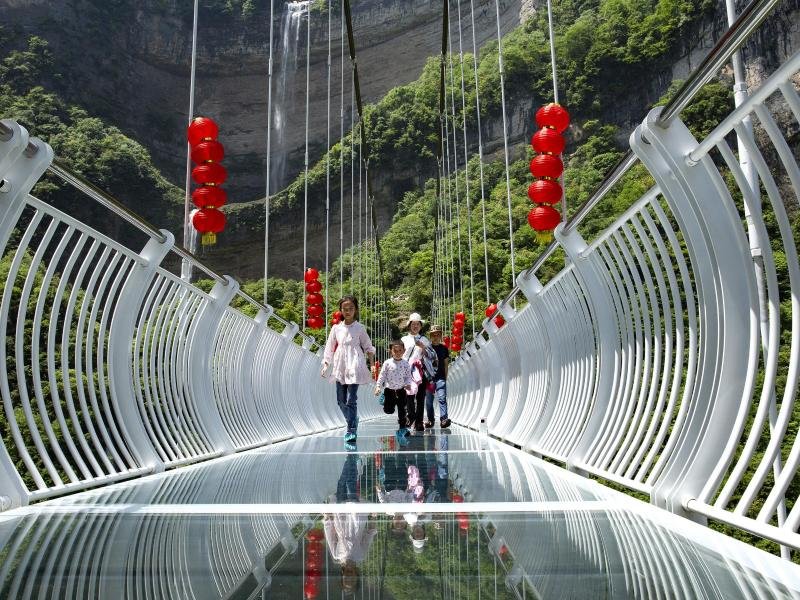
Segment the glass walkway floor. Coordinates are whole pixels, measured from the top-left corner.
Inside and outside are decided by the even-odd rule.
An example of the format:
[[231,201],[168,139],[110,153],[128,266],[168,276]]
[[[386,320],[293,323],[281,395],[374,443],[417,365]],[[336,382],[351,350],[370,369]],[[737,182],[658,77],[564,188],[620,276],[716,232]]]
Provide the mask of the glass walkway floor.
[[447,433],[436,429],[404,439],[395,438],[392,420],[363,422],[356,448],[344,449],[340,430],[299,438],[217,460],[3,513],[0,517],[0,598],[18,599],[107,598],[163,599],[334,598],[487,598],[800,598],[800,568],[695,524],[618,493],[496,441],[454,425]]

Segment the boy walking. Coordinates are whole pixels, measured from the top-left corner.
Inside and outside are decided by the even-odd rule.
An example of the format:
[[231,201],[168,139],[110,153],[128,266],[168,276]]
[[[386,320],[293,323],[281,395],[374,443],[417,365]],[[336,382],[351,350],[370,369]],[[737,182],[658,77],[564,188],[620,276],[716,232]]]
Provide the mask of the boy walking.
[[375,395],[379,396],[382,390],[384,394],[383,410],[387,414],[393,414],[396,406],[398,414],[398,437],[403,438],[408,434],[406,414],[406,399],[412,383],[411,365],[402,357],[405,350],[403,342],[399,340],[393,340],[390,345],[391,359],[383,363],[375,388]]
[[426,391],[426,406],[427,420],[424,428],[429,429],[433,427],[435,418],[433,402],[435,396],[438,401],[440,417],[440,427],[444,429],[450,426],[451,421],[448,417],[447,402],[447,389],[446,382],[449,363],[449,350],[442,342],[442,326],[433,325],[429,333],[432,345],[437,355],[438,367],[436,372]]

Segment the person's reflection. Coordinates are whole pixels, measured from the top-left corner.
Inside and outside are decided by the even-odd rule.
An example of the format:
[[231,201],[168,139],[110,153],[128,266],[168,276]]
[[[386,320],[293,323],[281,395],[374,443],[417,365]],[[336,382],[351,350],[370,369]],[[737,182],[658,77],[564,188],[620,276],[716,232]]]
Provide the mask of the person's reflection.
[[406,503],[411,504],[409,511],[391,512],[392,520],[389,528],[392,535],[399,537],[407,535],[415,553],[423,553],[427,540],[426,527],[431,519],[428,511],[419,511],[412,508],[414,504],[433,502],[446,502],[448,498],[449,481],[448,466],[448,439],[446,435],[439,436],[427,435],[410,438],[408,451],[387,453],[381,456],[381,466],[376,491],[378,499],[381,503]]
[[[350,594],[355,593],[359,587],[360,575],[359,566],[366,558],[370,545],[377,533],[374,520],[369,514],[348,512],[334,512],[324,514],[324,530],[326,542],[332,558],[341,568],[341,584],[343,592]],[[359,458],[355,452],[350,452],[347,456],[337,485],[336,502],[342,504],[361,502]]]

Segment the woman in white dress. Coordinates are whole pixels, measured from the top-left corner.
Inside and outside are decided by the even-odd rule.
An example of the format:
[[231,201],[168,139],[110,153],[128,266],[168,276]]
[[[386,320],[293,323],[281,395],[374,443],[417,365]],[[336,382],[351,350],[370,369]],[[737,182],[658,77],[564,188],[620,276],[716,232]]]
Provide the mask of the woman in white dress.
[[358,425],[357,402],[358,386],[371,383],[370,369],[367,363],[374,363],[375,349],[363,325],[359,321],[358,301],[353,296],[345,296],[339,302],[339,309],[343,316],[343,320],[331,328],[325,348],[322,370],[323,377],[327,376],[328,367],[332,365],[330,376],[336,383],[337,402],[346,422],[345,444],[352,444],[356,442]]

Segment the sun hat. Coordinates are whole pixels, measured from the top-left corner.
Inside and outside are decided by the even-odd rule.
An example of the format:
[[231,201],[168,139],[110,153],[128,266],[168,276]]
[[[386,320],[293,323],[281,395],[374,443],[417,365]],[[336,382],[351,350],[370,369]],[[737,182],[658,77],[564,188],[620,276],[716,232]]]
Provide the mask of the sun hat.
[[429,333],[433,334],[434,333],[441,333],[443,332],[443,328],[439,325],[432,325],[430,329]]
[[407,327],[413,321],[417,321],[424,325],[425,323],[420,314],[416,312],[414,312],[409,315],[409,317],[407,321]]

